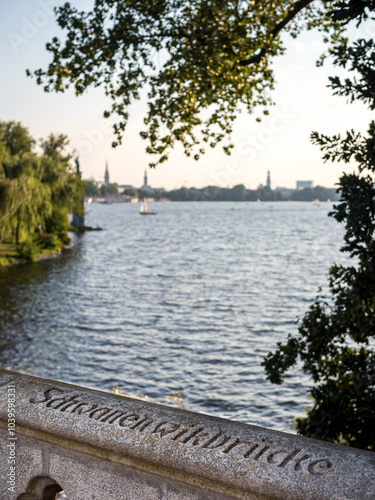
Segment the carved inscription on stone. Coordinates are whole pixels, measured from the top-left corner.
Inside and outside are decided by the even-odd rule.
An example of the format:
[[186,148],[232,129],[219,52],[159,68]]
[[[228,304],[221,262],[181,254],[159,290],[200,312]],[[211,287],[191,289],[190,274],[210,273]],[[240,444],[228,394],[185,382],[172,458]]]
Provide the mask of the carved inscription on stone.
[[186,425],[166,420],[162,420],[141,412],[127,411],[123,409],[104,406],[94,403],[85,402],[79,394],[67,395],[64,390],[55,387],[45,391],[40,399],[31,398],[29,403],[40,404],[55,411],[78,415],[103,423],[142,433],[146,433],[159,439],[173,441],[180,444],[199,448],[203,450],[216,450],[226,455],[231,454],[249,461],[266,463],[280,469],[290,469],[314,476],[322,476],[333,470],[334,466],[332,462],[326,458],[318,458],[309,453],[305,453],[303,449],[297,447],[289,451],[282,449],[274,449],[261,438],[256,437],[252,440],[244,440],[218,430],[214,431],[198,424]]

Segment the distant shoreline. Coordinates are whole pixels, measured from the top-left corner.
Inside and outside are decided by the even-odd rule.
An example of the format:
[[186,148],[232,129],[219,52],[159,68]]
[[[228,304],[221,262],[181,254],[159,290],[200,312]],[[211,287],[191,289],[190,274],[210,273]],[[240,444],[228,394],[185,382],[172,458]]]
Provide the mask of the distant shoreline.
[[[313,204],[314,202],[325,203],[334,203],[340,201],[337,199],[332,199],[322,200],[318,199],[308,200],[291,200],[287,199],[275,200],[226,200],[204,199],[192,199],[184,200],[177,199],[173,200],[166,200],[169,202],[188,203],[199,202],[203,202],[230,203],[293,203],[300,202]],[[117,200],[113,200],[105,202],[92,199],[89,204],[86,201],[85,205],[100,204],[104,205],[119,204],[126,204],[130,205],[139,204],[145,199],[149,202],[156,203],[165,203],[167,201],[164,200],[155,199],[151,196],[140,199],[134,203],[134,201],[130,202],[122,199]],[[97,230],[101,228],[94,228],[91,230]]]
[[272,201],[299,201],[312,202],[315,200],[322,202],[329,200],[338,201],[340,196],[336,188],[327,188],[322,186],[298,187],[294,189],[278,187],[274,190],[268,185],[259,185],[257,189],[247,189],[244,184],[239,184],[232,187],[222,187],[210,185],[202,188],[186,187],[170,190],[146,188],[125,187],[121,193],[117,184],[103,184],[100,190],[94,181],[87,181],[85,189],[85,199],[105,203],[138,203],[145,199],[152,201],[228,201],[232,202],[243,201],[263,202]]

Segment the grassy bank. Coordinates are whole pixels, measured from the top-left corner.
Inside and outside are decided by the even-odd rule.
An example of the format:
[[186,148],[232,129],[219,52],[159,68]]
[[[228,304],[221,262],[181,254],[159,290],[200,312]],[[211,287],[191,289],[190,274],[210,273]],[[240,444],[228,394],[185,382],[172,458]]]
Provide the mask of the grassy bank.
[[7,243],[0,243],[0,267],[6,267],[20,264],[24,264],[28,262],[38,261],[47,258],[55,256],[61,252],[61,248],[47,249],[40,250],[37,254],[33,254],[32,258],[28,258],[20,254],[15,244]]
[[4,267],[6,266],[18,264],[26,260],[20,256],[17,250],[16,245],[7,243],[0,243],[0,267]]

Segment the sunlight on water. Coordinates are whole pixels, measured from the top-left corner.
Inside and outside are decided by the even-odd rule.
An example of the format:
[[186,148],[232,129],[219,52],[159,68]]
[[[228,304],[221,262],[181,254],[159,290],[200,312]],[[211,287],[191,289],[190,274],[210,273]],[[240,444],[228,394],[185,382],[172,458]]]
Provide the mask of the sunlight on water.
[[260,363],[263,357],[290,333],[297,332],[296,320],[308,309],[320,286],[326,287],[329,266],[334,262],[344,262],[344,256],[339,252],[344,229],[327,216],[331,203],[316,207],[309,203],[159,203],[156,217],[140,217],[136,205],[95,205],[88,208],[87,224],[103,226],[105,231],[88,233],[74,239],[74,246],[57,259],[0,271],[0,362],[2,367],[106,390],[117,386],[126,393],[141,393],[159,401],[171,393],[181,392],[189,409],[281,430],[291,430],[291,416],[301,414],[308,403],[307,391],[309,380],[298,370],[287,376],[285,385],[275,386],[267,382]]

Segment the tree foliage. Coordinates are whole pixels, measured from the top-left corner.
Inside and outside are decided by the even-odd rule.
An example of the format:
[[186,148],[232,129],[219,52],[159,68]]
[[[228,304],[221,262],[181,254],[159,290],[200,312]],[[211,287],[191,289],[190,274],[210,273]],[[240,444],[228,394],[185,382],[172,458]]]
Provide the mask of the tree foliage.
[[69,162],[69,156],[64,152],[68,142],[66,136],[58,136],[50,135],[46,141],[42,141],[43,155],[37,155],[34,151],[35,140],[31,137],[27,129],[19,123],[11,122],[0,122],[0,240],[14,241],[18,246],[29,241],[31,246],[42,245],[44,241],[37,241],[34,245],[33,240],[40,238],[44,232],[56,235],[60,239],[60,243],[68,243],[68,214],[75,210],[81,210],[80,204],[83,194],[83,184],[72,171]]
[[119,192],[118,185],[115,183],[105,183],[101,185],[100,192],[101,196],[105,198],[107,197],[114,196],[119,196]]
[[340,198],[337,192],[337,189],[333,188],[327,188],[320,186],[316,186],[312,188],[299,189],[292,192],[288,198],[293,201],[309,201],[311,202],[315,200],[324,201],[329,201],[327,200],[336,201]]
[[35,144],[35,140],[31,136],[27,128],[23,127],[20,123],[12,121],[7,122],[0,122],[0,140],[5,151],[5,148],[11,156],[27,154],[31,154],[32,151]]
[[46,218],[51,214],[52,208],[49,186],[41,182],[40,175],[41,164],[36,157],[30,156],[26,156],[21,159],[14,160],[3,165],[5,176],[0,182],[0,209],[1,217],[0,236],[4,236],[11,231],[14,233],[17,246],[20,242],[20,237],[21,233],[28,235],[40,225],[44,229]]
[[350,102],[357,100],[364,102],[371,110],[375,110],[375,74],[374,70],[375,64],[375,45],[373,39],[365,40],[360,38],[351,46],[344,44],[333,49],[332,53],[335,64],[346,69],[350,72],[355,72],[355,75],[352,79],[348,78],[343,81],[338,77],[330,77],[331,87],[334,91],[334,95],[345,96],[349,98]]
[[187,188],[185,187],[167,192],[162,192],[157,196],[169,199],[173,201],[247,201],[255,201],[259,200],[264,201],[281,201],[281,194],[261,185],[257,190],[248,190],[242,183],[231,188],[221,188],[217,186],[209,186],[202,188]]
[[185,0],[95,0],[92,11],[80,11],[68,3],[56,9],[58,25],[65,31],[66,37],[62,40],[56,37],[46,46],[53,58],[47,70],[39,69],[33,73],[45,91],[63,92],[71,85],[78,96],[90,87],[103,86],[112,103],[105,116],[116,115],[118,120],[114,128],[116,136],[115,146],[120,143],[128,120],[130,105],[147,94],[148,110],[144,121],[146,128],[140,135],[148,141],[147,153],[157,156],[156,163],[165,161],[174,144],[180,141],[186,154],[198,159],[207,146],[213,147],[224,141],[224,151],[229,154],[232,146],[230,138],[234,120],[243,107],[250,113],[259,105],[267,115],[271,100],[269,92],[274,86],[272,63],[273,58],[284,53],[286,47],[280,33],[286,32],[296,37],[301,30],[317,29],[325,33],[324,40],[339,44],[344,26],[353,16],[359,19],[366,16],[369,1],[355,2],[351,1],[275,0],[271,5],[261,1]]
[[85,187],[84,185],[85,195],[87,197],[99,197],[101,196],[101,192],[99,188],[94,181],[85,181]]
[[[330,297],[319,296],[304,317],[300,326],[298,336],[289,335],[286,343],[279,343],[277,351],[268,354],[263,363],[270,381],[277,384],[282,383],[284,373],[298,362],[302,362],[302,369],[309,374],[315,384],[310,392],[315,405],[307,412],[307,417],[297,419],[297,431],[304,435],[350,445],[364,449],[375,450],[375,238],[375,193],[374,182],[375,164],[374,157],[375,135],[375,123],[371,121],[367,136],[349,130],[344,138],[339,135],[330,137],[314,132],[311,141],[321,147],[326,161],[358,162],[354,173],[344,173],[339,182],[340,200],[330,215],[345,226],[344,244],[341,250],[349,254],[353,264],[347,266],[335,265],[330,268],[329,289]],[[372,41],[360,40],[351,47],[346,45],[335,53],[335,64],[342,66],[348,65],[360,75],[362,88],[358,84],[357,76],[343,81],[336,77],[331,79],[336,95],[348,96],[350,102],[356,99],[364,100],[372,110],[375,97],[374,87],[375,63]],[[363,46],[369,49],[362,51]]]
[[67,136],[63,134],[56,135],[54,134],[50,134],[47,139],[42,139],[40,142],[44,155],[48,157],[55,158],[62,160],[68,161],[72,158],[72,154],[66,154],[65,151],[69,144],[69,141]]

